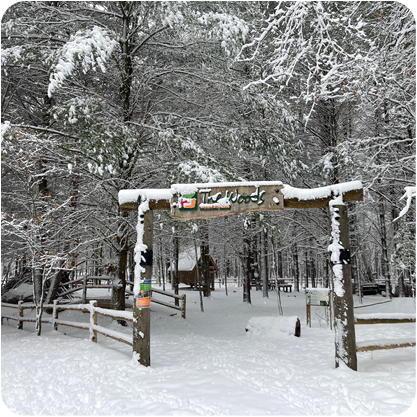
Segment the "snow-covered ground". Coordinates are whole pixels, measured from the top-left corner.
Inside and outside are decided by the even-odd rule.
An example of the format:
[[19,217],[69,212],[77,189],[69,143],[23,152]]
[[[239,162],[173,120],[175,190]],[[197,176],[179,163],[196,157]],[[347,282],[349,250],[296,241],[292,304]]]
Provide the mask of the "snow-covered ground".
[[[396,415],[408,410],[415,398],[416,347],[358,353],[358,373],[346,368],[334,369],[334,334],[327,326],[323,307],[312,307],[313,322],[311,329],[305,325],[305,297],[303,293],[281,293],[284,316],[299,316],[302,326],[300,339],[281,331],[245,332],[245,326],[252,317],[278,317],[277,294],[271,291],[269,299],[263,299],[261,291],[252,291],[252,305],[243,304],[241,289],[232,285],[226,297],[224,287],[213,292],[212,297],[204,300],[204,313],[200,312],[198,292],[187,291],[187,320],[182,319],[174,310],[153,303],[151,314],[151,367],[143,367],[133,360],[130,347],[99,335],[97,344],[88,341],[88,331],[65,327],[53,332],[50,325],[44,324],[42,337],[35,336],[32,324],[25,323],[23,331],[16,329],[16,321],[3,321],[1,340],[1,392],[5,406],[14,413],[29,415],[325,415]],[[356,341],[386,338],[390,339],[415,337],[415,324],[356,325]],[[415,313],[415,299],[395,299],[391,302],[358,309],[354,313]],[[59,314],[61,319],[88,321],[88,313],[67,312]],[[101,317],[98,324],[130,333],[131,329]],[[387,300],[382,296],[364,296],[364,305]],[[361,305],[356,298],[355,305]]]

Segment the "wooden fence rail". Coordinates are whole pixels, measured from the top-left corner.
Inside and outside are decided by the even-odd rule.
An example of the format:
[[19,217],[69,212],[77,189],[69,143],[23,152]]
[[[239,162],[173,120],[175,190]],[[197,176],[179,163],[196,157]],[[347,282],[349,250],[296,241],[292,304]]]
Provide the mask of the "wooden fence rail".
[[151,302],[165,306],[180,311],[181,313],[182,318],[186,319],[186,295],[184,294],[180,295],[172,294],[168,292],[161,290],[152,288],[152,294],[155,293],[174,298],[175,299],[180,301],[180,305],[179,306],[156,299],[153,297],[151,298]]
[[[416,338],[407,338],[405,339],[386,339],[365,341],[356,343],[356,351],[359,352],[387,349],[391,349],[416,346]],[[415,315],[392,316],[386,315],[381,315],[372,317],[372,315],[359,315],[355,317],[355,325],[385,324],[388,323],[392,324],[417,322],[416,321]]]
[[[152,292],[151,303],[155,303],[177,310],[181,312],[181,317],[186,319],[186,294],[179,295],[158,289],[152,288],[151,291]],[[174,300],[178,300],[180,305],[170,303],[154,298],[152,294],[158,294],[173,298]],[[133,295],[133,291],[126,288],[126,293]],[[131,281],[125,281],[129,286],[135,284]]]
[[[44,304],[43,309],[52,309],[52,318],[43,318],[40,322],[52,324],[54,330],[58,330],[58,326],[66,326],[88,330],[90,334],[90,341],[97,342],[97,334],[99,333],[105,336],[132,346],[132,335],[128,335],[124,333],[106,328],[97,324],[97,320],[98,314],[118,320],[133,322],[133,312],[106,309],[98,307],[96,300],[92,301],[88,304],[66,305],[61,305],[55,300],[53,304]],[[24,317],[24,310],[37,308],[35,304],[26,304],[25,306],[21,300],[18,304],[1,303],[1,307],[5,307],[18,309],[18,316],[9,315],[2,312],[1,319],[3,324],[3,318],[17,320],[19,329],[23,329],[23,322],[36,322],[36,318]],[[74,310],[78,311],[89,312],[90,314],[88,323],[84,323],[72,321],[59,320],[59,311]]]
[[[87,294],[87,289],[96,289],[101,288],[108,289],[112,289],[112,281],[114,277],[108,276],[90,276],[86,275],[65,283],[61,283],[59,287],[64,289],[68,288],[64,291],[59,293],[59,298],[73,293],[77,291],[82,291],[81,299],[83,304],[88,302]],[[162,295],[173,298],[174,300],[178,300],[178,305],[163,301],[157,298],[152,298],[152,302],[180,311],[182,318],[186,319],[186,294],[180,295],[157,289],[152,288],[152,293],[156,293]],[[132,295],[133,295],[133,291],[126,287],[126,293]],[[134,283],[131,281],[126,281],[126,284],[133,287]],[[31,308],[29,303],[22,309]],[[15,306],[16,309],[16,304],[10,304],[10,306]],[[103,302],[103,300],[99,300],[98,303]],[[101,282],[106,280],[106,284]],[[50,304],[47,308],[52,308]]]
[[[84,302],[87,298],[87,289],[107,288],[108,289],[112,288],[112,283],[113,277],[107,276],[84,276],[77,279],[64,283],[60,283],[60,288],[69,288],[65,291],[59,294],[60,297],[71,294],[71,293],[82,290],[82,297],[81,297]],[[101,281],[107,281],[107,284],[102,284]]]

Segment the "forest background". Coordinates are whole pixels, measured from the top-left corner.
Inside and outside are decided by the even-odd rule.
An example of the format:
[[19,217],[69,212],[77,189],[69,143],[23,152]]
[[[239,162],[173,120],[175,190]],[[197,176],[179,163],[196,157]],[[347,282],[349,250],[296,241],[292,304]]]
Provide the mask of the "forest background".
[[[119,211],[118,190],[142,188],[169,188],[172,183],[276,180],[302,189],[361,179],[364,186],[364,202],[348,204],[353,276],[355,291],[365,282],[387,282],[390,295],[409,295],[415,278],[415,202],[410,198],[401,201],[406,187],[415,186],[415,19],[408,7],[395,2],[94,2],[39,1],[15,3],[4,13],[1,26],[2,46],[2,283],[25,271],[31,273],[38,302],[48,280],[52,282],[47,298],[51,299],[60,280],[73,274],[114,275],[113,308],[124,309],[126,279],[132,279],[137,214]],[[203,262],[209,252],[217,262],[219,278],[238,277],[261,288],[262,280],[281,278],[293,279],[296,291],[306,286],[329,285],[331,274],[328,251],[330,228],[327,208],[278,213],[244,214],[206,221],[173,221],[165,211],[154,213],[154,274],[160,282],[167,282],[167,268],[185,248],[202,247]],[[397,221],[398,216],[406,203],[413,207]],[[207,278],[203,294],[211,294]]]

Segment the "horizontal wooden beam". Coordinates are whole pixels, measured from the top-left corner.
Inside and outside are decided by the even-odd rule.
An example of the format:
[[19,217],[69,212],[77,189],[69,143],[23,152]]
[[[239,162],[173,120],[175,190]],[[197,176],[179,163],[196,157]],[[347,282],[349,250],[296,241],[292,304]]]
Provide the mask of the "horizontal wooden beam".
[[378,350],[382,350],[399,348],[412,347],[416,346],[416,342],[397,342],[399,343],[394,343],[382,344],[384,345],[378,344],[372,345],[372,344],[364,346],[357,347],[357,352],[373,351]]
[[[150,201],[149,199],[149,208],[152,210],[170,210],[170,200],[155,200],[151,199]],[[121,212],[122,211],[137,211],[138,209],[138,203],[136,202],[126,202],[120,205]]]
[[[301,200],[296,198],[286,198],[284,193],[284,209],[300,209],[317,208],[321,208],[328,207],[329,203],[331,200],[330,196],[323,198],[309,199],[305,199]],[[361,187],[360,189],[350,190],[343,193],[343,202],[356,201],[363,201],[363,190]]]
[[[284,194],[284,209],[297,209],[320,208],[327,207],[332,197],[330,197],[311,199],[285,198]],[[343,202],[355,201],[359,201],[363,200],[363,190],[361,187],[360,189],[350,190],[343,193]],[[151,199],[149,201],[149,208],[153,210],[170,210],[170,200],[166,199],[157,200]],[[137,211],[138,207],[138,202],[126,202],[120,205],[121,211]]]
[[355,318],[355,324],[359,325],[380,324],[386,324],[390,323],[392,324],[405,323],[409,323],[416,322],[416,318]]

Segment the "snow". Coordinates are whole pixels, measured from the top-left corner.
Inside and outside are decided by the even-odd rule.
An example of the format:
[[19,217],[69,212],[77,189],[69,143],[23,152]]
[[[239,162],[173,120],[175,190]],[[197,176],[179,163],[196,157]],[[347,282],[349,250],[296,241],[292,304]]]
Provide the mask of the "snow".
[[95,311],[101,314],[108,314],[113,313],[118,315],[119,317],[124,318],[128,320],[133,320],[133,313],[130,311],[124,311],[107,309],[105,308],[95,307],[94,310]]
[[[297,316],[301,319],[301,338],[280,332],[279,337],[271,337],[273,325],[269,318],[279,318],[276,292],[270,292],[270,299],[262,298],[262,291],[252,291],[252,306],[242,302],[242,289],[231,283],[226,297],[224,286],[211,293],[212,297],[204,298],[204,313],[200,312],[198,291],[187,291],[187,320],[182,319],[179,314],[172,316],[173,310],[153,303],[151,310],[151,368],[139,365],[129,346],[98,334],[98,343],[90,343],[88,331],[63,326],[53,332],[52,325],[44,324],[42,336],[35,336],[33,323],[24,323],[24,330],[16,330],[16,321],[4,321],[2,328],[2,365],[1,370],[2,398],[7,409],[3,415],[19,414],[35,415],[395,415],[407,411],[415,398],[415,347],[358,353],[358,373],[340,364],[340,368],[334,369],[334,333],[327,325],[322,307],[312,307],[312,328],[305,325],[305,293],[281,293],[282,306],[286,318]],[[355,326],[357,343],[383,338],[398,339],[415,337],[415,323]],[[404,298],[359,309],[367,314],[415,314],[415,299]],[[131,335],[131,324],[124,328],[110,318],[98,316],[98,325]],[[77,311],[60,312],[60,319],[87,323],[88,314]],[[256,335],[244,330],[252,319],[261,323],[266,332]],[[368,304],[387,300],[380,296],[364,296],[363,303]],[[16,310],[2,308],[3,313],[17,314]],[[356,305],[361,306],[359,299],[355,297]]]
[[401,200],[405,198],[407,199],[405,207],[402,209],[397,218],[392,221],[394,222],[396,221],[405,215],[408,211],[411,205],[412,198],[417,196],[416,195],[416,187],[414,186],[412,187],[404,187],[405,191],[405,194],[399,199]]
[[296,323],[299,317],[295,316],[291,316],[287,317],[283,316],[273,317],[266,317],[262,316],[260,317],[252,317],[249,321],[245,329],[250,335],[255,336],[263,336],[267,338],[279,338],[283,336],[294,335]]
[[302,189],[293,187],[289,185],[284,185],[283,189],[281,190],[283,194],[285,199],[291,199],[306,200],[326,198],[331,197],[332,193],[335,195],[346,193],[346,192],[361,189],[363,188],[361,181],[351,181],[345,183],[335,184],[323,187],[308,189]]
[[283,183],[279,181],[242,181],[240,182],[213,182],[205,183],[183,184],[175,184],[171,185],[171,190],[172,194],[180,193],[181,194],[190,194],[195,192],[199,189],[203,189],[208,190],[211,188],[220,187],[235,188],[245,186],[249,186],[258,187],[272,185],[283,185]]
[[140,194],[145,197],[149,200],[157,200],[155,201],[164,200],[170,200],[172,196],[170,189],[127,189],[119,191],[118,195],[119,205],[125,204],[126,203],[137,202]]
[[[194,248],[190,248],[185,251],[179,253],[178,262],[178,267],[179,271],[192,271],[194,268],[196,264],[196,259],[195,250]],[[199,257],[200,259],[200,248],[197,248],[198,259]],[[175,264],[176,263],[172,262],[172,270],[175,270]],[[169,267],[168,270],[171,271],[171,267]]]
[[396,312],[398,313],[375,313],[359,314],[355,314],[355,318],[358,319],[412,319],[416,320],[416,314],[410,313],[400,313]]
[[216,187],[226,187],[231,188],[235,187],[250,186],[258,187],[272,185],[283,185],[282,192],[285,199],[292,199],[305,200],[327,198],[333,195],[341,197],[333,204],[339,204],[343,203],[341,199],[342,194],[346,192],[363,188],[361,181],[354,181],[326,186],[318,188],[306,189],[296,188],[278,181],[241,181],[239,182],[215,182],[187,184],[172,184],[170,189],[137,189],[123,190],[119,191],[119,204],[133,202],[137,202],[138,196],[143,195],[150,199],[159,200],[170,200],[172,196],[177,193],[184,194],[190,194],[195,192],[199,189],[208,189]]
[[[142,198],[142,202],[138,206],[138,218],[136,230],[137,232],[137,240],[135,245],[134,254],[135,265],[134,280],[134,287],[133,291],[136,297],[140,292],[140,285],[143,281],[140,275],[145,272],[145,268],[141,264],[142,259],[142,255],[147,249],[147,245],[143,244],[144,228],[144,213],[149,210],[149,200]],[[144,196],[142,193],[141,195],[143,198]]]
[[91,69],[95,70],[97,64],[103,73],[106,71],[105,64],[109,58],[117,44],[116,40],[110,38],[106,31],[98,26],[94,26],[91,30],[77,32],[62,48],[59,52],[58,61],[55,66],[54,71],[50,76],[50,80],[48,88],[48,97],[52,96],[53,92],[63,84],[64,80],[72,74],[76,66],[78,61],[84,73]]
[[383,346],[394,345],[409,344],[416,343],[416,338],[401,338],[397,339],[375,339],[357,343],[356,345],[358,349],[362,347],[373,346]]
[[338,220],[339,216],[339,209],[330,204],[331,225],[331,229],[332,243],[328,246],[328,250],[331,254],[332,269],[334,274],[333,287],[334,293],[339,297],[343,297],[344,293],[343,280],[343,267],[340,261],[340,251],[344,249],[341,243],[340,238],[340,224]]

